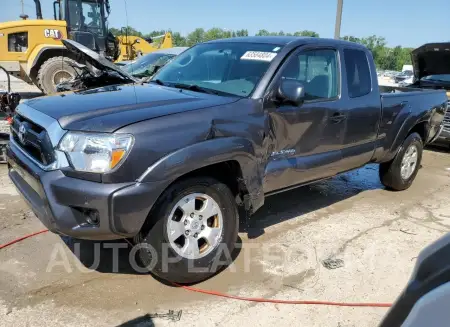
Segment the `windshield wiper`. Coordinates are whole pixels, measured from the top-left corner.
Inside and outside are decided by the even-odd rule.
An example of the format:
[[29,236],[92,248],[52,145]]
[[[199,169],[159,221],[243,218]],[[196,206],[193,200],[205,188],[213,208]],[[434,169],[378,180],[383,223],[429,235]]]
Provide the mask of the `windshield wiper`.
[[166,86],[166,84],[159,79],[154,79],[156,80],[150,80],[149,83],[155,83],[159,85]]
[[210,89],[201,87],[195,84],[193,84],[189,85],[189,84],[176,83],[172,85],[172,86],[176,88],[189,90],[191,91],[218,95],[219,93],[220,92]]

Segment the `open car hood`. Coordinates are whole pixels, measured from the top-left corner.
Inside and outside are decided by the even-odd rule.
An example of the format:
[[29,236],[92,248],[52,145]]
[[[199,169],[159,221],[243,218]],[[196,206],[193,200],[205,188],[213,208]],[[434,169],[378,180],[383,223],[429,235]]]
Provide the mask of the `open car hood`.
[[126,79],[128,79],[132,82],[139,82],[139,80],[134,77],[121,69],[110,61],[94,51],[75,41],[67,39],[63,39],[62,42],[68,50],[77,56],[78,62],[86,62],[101,71],[109,70],[115,72]]
[[412,51],[411,55],[414,72],[414,76],[417,81],[424,77],[429,75],[450,74],[450,43],[428,43],[430,44],[425,44],[418,48]]

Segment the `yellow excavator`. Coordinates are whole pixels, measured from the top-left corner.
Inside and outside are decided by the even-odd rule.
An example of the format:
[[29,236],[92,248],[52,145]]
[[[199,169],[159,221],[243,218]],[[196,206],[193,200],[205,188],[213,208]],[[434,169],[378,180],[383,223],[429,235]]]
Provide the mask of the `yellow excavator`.
[[[127,61],[131,61],[142,55],[161,49],[172,48],[173,46],[171,32],[166,33],[158,36],[154,36],[150,38],[143,38],[136,36],[129,36],[124,33],[124,34],[116,37],[119,43],[120,51],[119,57],[117,58],[116,62]],[[160,44],[156,46],[154,41],[159,40],[157,39],[161,39]]]
[[36,9],[36,19],[30,19],[26,16],[21,16],[22,20],[0,23],[0,65],[10,74],[38,87],[46,94],[54,93],[56,85],[77,75],[76,67],[86,64],[78,61],[81,59],[66,49],[62,43],[61,39],[71,39],[102,55],[111,61],[132,60],[141,54],[145,54],[161,48],[172,48],[172,39],[170,33],[165,34],[159,46],[152,44],[154,40],[125,35],[115,37],[108,30],[107,21],[110,11],[109,0],[54,0],[53,5],[53,19],[43,19],[40,0],[34,0]]

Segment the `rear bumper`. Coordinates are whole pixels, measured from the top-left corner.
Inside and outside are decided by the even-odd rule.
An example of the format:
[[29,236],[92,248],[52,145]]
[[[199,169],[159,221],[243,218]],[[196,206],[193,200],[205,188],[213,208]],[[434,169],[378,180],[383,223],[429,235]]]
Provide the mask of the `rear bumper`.
[[106,184],[67,177],[59,170],[45,171],[40,168],[11,143],[7,149],[7,155],[10,178],[33,212],[50,231],[76,238],[98,240],[125,238],[135,236],[141,228],[150,210],[165,187],[165,182],[149,183],[134,183]]

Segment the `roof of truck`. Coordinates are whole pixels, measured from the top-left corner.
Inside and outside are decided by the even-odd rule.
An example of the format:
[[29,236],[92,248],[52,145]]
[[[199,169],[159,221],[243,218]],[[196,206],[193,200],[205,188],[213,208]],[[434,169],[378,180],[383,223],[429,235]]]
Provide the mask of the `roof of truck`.
[[220,39],[209,41],[206,43],[227,42],[240,42],[274,44],[280,45],[295,44],[305,44],[310,43],[321,44],[334,45],[343,44],[350,45],[358,47],[365,48],[363,45],[356,43],[343,40],[330,39],[326,38],[307,37],[287,36],[250,36],[246,37],[236,37],[232,38]]

